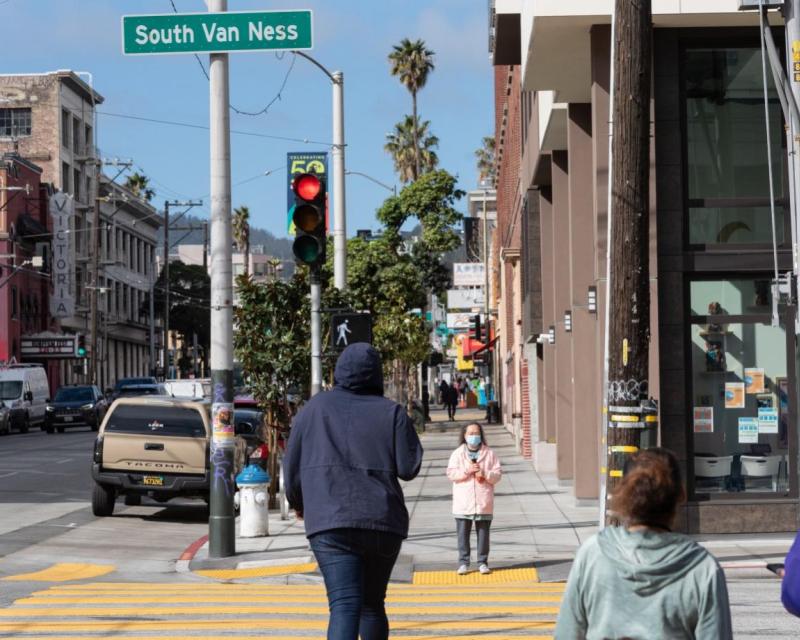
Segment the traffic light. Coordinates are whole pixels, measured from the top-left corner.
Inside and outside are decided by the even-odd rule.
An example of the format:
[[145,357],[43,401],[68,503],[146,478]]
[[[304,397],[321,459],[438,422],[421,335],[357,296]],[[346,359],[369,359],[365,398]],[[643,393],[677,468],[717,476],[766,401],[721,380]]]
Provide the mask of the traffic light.
[[294,194],[294,204],[292,218],[297,233],[293,245],[293,252],[298,263],[310,266],[319,266],[325,261],[326,237],[326,187],[324,179],[319,175],[312,173],[304,173],[296,176],[292,183],[292,190]]
[[78,334],[76,337],[76,344],[75,353],[76,357],[81,358],[87,357],[86,336],[82,334]]
[[479,342],[482,342],[482,332],[481,317],[479,313],[471,317],[470,336],[473,339]]

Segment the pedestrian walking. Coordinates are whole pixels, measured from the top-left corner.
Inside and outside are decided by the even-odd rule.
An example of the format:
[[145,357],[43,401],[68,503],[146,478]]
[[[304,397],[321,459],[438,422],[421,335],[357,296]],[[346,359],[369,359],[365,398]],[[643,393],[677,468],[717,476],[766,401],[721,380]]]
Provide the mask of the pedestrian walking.
[[501,479],[502,473],[500,462],[494,452],[487,444],[482,426],[478,423],[471,423],[461,428],[459,445],[450,457],[446,473],[453,484],[453,512],[456,522],[458,546],[458,575],[466,575],[469,570],[471,553],[470,546],[471,531],[474,523],[477,537],[477,559],[480,574],[492,573],[487,562],[490,548],[490,528],[493,515],[494,487]]
[[448,402],[449,384],[443,377],[439,385],[439,396],[440,402],[443,406],[444,409],[448,406]]
[[634,453],[626,466],[622,480],[613,493],[611,507],[623,524],[619,526],[608,526],[580,547],[570,573],[555,632],[556,640],[616,638],[651,638],[728,640],[732,638],[731,617],[724,573],[714,557],[689,537],[671,531],[677,508],[685,499],[678,462],[673,453],[665,449],[657,448]]
[[781,598],[784,608],[790,613],[795,616],[800,617],[800,531],[796,536],[794,541],[785,559],[783,568],[778,568],[777,572],[782,578]]
[[459,394],[456,383],[450,383],[446,393],[446,400],[449,420],[454,421],[458,405],[459,398]]
[[389,629],[384,604],[387,585],[402,544],[408,533],[409,518],[399,480],[410,481],[419,473],[423,451],[413,423],[402,406],[383,397],[382,363],[378,352],[367,343],[356,343],[347,347],[339,357],[335,369],[333,390],[316,394],[303,408],[294,420],[283,465],[287,499],[299,516],[305,519],[305,531],[325,581],[330,613],[327,639],[333,640],[386,640]]

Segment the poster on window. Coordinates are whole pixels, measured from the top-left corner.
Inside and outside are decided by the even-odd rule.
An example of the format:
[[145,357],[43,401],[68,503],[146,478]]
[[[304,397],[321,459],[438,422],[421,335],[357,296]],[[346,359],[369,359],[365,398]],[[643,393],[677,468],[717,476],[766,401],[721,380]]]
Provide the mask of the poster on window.
[[693,424],[695,433],[713,433],[714,429],[713,414],[713,406],[698,406],[693,408]]
[[730,409],[745,408],[745,384],[742,382],[727,382],[725,385],[725,408]]
[[778,409],[773,407],[767,408],[758,408],[758,418],[759,434],[778,434],[779,431],[778,426]]
[[753,444],[758,443],[759,429],[759,423],[758,418],[750,417],[740,417],[738,420],[738,442],[741,444]]
[[744,378],[747,394],[756,394],[763,393],[765,389],[765,370],[762,368],[744,368]]

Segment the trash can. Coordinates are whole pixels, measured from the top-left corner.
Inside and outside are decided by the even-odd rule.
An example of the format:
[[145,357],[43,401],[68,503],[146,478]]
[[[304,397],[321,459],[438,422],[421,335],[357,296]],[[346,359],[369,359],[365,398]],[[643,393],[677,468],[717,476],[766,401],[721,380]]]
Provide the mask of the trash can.
[[244,469],[235,479],[239,489],[240,521],[240,537],[253,537],[268,536],[268,489],[271,477],[257,465],[251,464]]

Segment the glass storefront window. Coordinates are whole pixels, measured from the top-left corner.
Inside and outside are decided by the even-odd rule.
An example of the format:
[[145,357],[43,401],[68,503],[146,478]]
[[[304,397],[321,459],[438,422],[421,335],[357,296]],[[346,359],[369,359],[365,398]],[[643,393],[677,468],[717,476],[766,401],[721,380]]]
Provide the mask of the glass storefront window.
[[765,279],[732,279],[730,280],[712,280],[694,281],[690,283],[690,299],[691,315],[696,316],[767,314],[771,313],[772,296],[771,291],[771,280]]
[[[720,48],[690,48],[685,51],[684,80],[686,124],[686,153],[689,231],[689,245],[771,243],[772,239],[764,114],[762,67],[759,48]],[[783,128],[780,105],[769,75],[769,81],[773,179],[776,201],[776,233],[778,244],[784,239],[783,186]]]
[[[762,313],[752,314],[752,293],[759,280],[691,282],[691,304],[693,316],[714,316],[701,323],[697,318],[691,324],[692,417],[695,493],[787,492],[790,465],[789,446],[790,406],[786,328],[771,326],[769,316]],[[720,313],[710,314],[706,311],[712,305],[722,306]],[[730,322],[720,316],[730,315]]]

